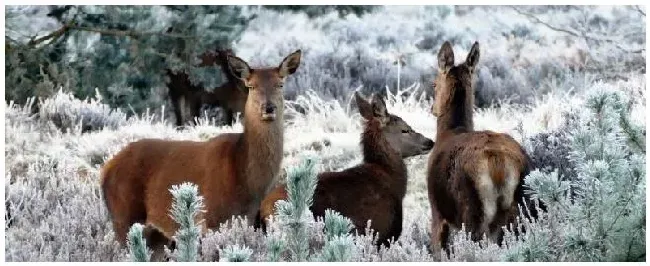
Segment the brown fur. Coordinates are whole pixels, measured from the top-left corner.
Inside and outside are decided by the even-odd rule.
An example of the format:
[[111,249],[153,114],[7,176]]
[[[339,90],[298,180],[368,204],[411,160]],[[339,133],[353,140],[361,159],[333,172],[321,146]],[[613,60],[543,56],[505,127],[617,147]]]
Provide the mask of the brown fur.
[[[472,82],[473,72],[479,57],[478,43],[474,44],[465,63],[455,66],[450,44],[446,41],[439,53],[439,73],[434,84],[436,101],[432,109],[437,118],[437,143],[430,155],[428,166],[428,182],[429,198],[432,210],[432,245],[434,253],[438,253],[442,247],[446,247],[449,231],[447,225],[458,230],[464,222],[467,230],[471,232],[473,240],[479,240],[484,233],[494,241],[500,242],[502,237],[501,227],[513,221],[518,212],[517,205],[523,198],[523,178],[529,173],[529,159],[522,147],[510,136],[489,131],[474,131],[472,117],[474,93]],[[494,206],[492,219],[489,218],[490,206]]]
[[[205,142],[187,141],[174,141],[155,139],[145,139],[131,143],[118,153],[101,168],[101,185],[106,203],[111,216],[118,241],[124,243],[129,227],[135,222],[154,225],[169,240],[179,226],[170,218],[171,196],[168,190],[174,185],[186,182],[191,182],[199,186],[199,193],[204,197],[205,211],[199,219],[205,219],[204,228],[214,228],[234,215],[244,215],[252,221],[259,209],[260,201],[274,185],[279,172],[283,153],[283,97],[278,85],[299,66],[300,55],[299,51],[286,58],[279,68],[250,69],[244,61],[235,57],[229,57],[230,67],[252,91],[248,96],[244,121],[244,133],[222,134]],[[261,112],[261,105],[272,103],[278,107],[273,119]]]
[[189,122],[193,122],[194,118],[200,116],[200,110],[202,105],[217,106],[224,109],[226,115],[224,123],[228,125],[232,125],[235,118],[235,112],[243,112],[247,95],[247,91],[242,82],[235,77],[228,70],[227,56],[235,56],[231,49],[225,50],[218,50],[214,53],[205,53],[200,56],[201,62],[198,66],[202,67],[215,65],[219,65],[226,77],[226,82],[211,91],[207,91],[203,86],[191,84],[188,74],[181,72],[174,73],[168,69],[166,71],[169,81],[167,85],[170,97],[176,118],[176,126],[182,126]]
[[[326,172],[318,175],[318,182],[314,195],[311,210],[314,216],[324,216],[326,209],[332,209],[351,219],[354,225],[360,233],[364,233],[368,220],[372,221],[371,228],[378,233],[377,244],[383,244],[388,245],[390,239],[396,239],[400,236],[402,228],[402,202],[406,192],[407,172],[402,158],[425,153],[434,145],[432,141],[415,132],[398,117],[387,113],[384,107],[376,108],[377,99],[372,105],[362,106],[363,99],[357,98],[357,102],[362,113],[368,120],[365,124],[361,139],[364,161],[360,165],[338,172]],[[265,227],[264,221],[274,212],[274,205],[277,200],[288,198],[285,186],[279,186],[269,193],[262,203],[260,212],[261,226]],[[403,136],[401,140],[394,140],[392,145],[387,136],[392,131],[397,131]],[[418,143],[420,146],[416,153],[413,149],[413,143]],[[375,115],[369,114],[374,111]],[[380,105],[384,105],[382,100]]]

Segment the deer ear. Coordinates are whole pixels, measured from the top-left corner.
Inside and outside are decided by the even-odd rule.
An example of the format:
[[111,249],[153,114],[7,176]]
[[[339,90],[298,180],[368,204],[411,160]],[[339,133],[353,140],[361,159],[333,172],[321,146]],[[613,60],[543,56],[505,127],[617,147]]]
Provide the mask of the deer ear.
[[301,58],[301,50],[299,49],[288,56],[282,61],[279,67],[279,72],[281,77],[285,77],[291,74],[295,73],[295,72],[299,66]]
[[355,91],[355,100],[361,116],[368,120],[372,119],[373,117],[373,113],[371,104],[367,101],[360,94],[358,91]]
[[454,66],[454,55],[453,50],[449,41],[445,41],[438,53],[438,66],[440,71],[442,72],[446,72]]
[[234,76],[241,80],[247,80],[250,75],[251,71],[251,69],[247,63],[239,57],[228,55],[227,57],[229,69]]
[[373,115],[374,117],[383,118],[388,117],[388,114],[385,102],[384,101],[381,97],[376,94],[373,94],[372,99],[372,105]]
[[471,49],[465,61],[465,64],[472,70],[474,69],[478,62],[480,57],[479,43],[476,41],[471,48]]

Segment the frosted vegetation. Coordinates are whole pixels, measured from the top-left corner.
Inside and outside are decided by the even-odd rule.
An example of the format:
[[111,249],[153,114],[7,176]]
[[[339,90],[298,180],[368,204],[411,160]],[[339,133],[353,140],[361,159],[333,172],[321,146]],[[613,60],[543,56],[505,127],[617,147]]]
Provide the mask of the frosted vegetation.
[[[284,85],[287,90],[284,169],[299,167],[307,155],[317,159],[315,171],[339,170],[360,162],[361,117],[351,103],[351,93],[359,87],[385,95],[388,109],[427,137],[435,138],[436,121],[430,112],[432,79],[436,71],[435,54],[446,39],[452,41],[460,62],[475,39],[482,45],[476,81],[477,105],[474,122],[476,128],[509,133],[525,147],[538,170],[530,174],[529,183],[538,198],[548,203],[548,211],[535,223],[523,223],[528,233],[520,240],[509,234],[502,248],[488,242],[473,243],[460,231],[453,238],[453,253],[449,261],[645,261],[645,106],[645,11],[631,7],[485,8],[459,7],[383,7],[360,18],[352,15],[340,19],[337,13],[309,19],[305,14],[283,14],[267,10],[248,10],[259,13],[233,47],[238,55],[256,65],[276,63],[282,56],[300,47],[304,52],[299,71]],[[146,138],[186,140],[206,140],[221,133],[242,131],[242,126],[216,127],[214,119],[202,117],[197,126],[180,130],[174,129],[168,107],[152,106],[149,112],[127,116],[125,111],[108,105],[99,93],[87,99],[77,99],[64,89],[57,94],[19,104],[5,103],[5,261],[130,261],[129,247],[118,246],[99,187],[99,169],[104,162],[131,141]],[[427,154],[405,160],[409,175],[402,235],[389,249],[375,250],[371,237],[342,233],[345,219],[332,213],[329,222],[308,217],[283,217],[305,223],[296,234],[286,236],[280,215],[266,236],[247,225],[247,221],[236,218],[200,237],[197,261],[287,261],[292,260],[433,261],[429,249],[429,207],[426,183]],[[146,250],[136,249],[137,257],[146,257]],[[355,246],[348,254],[341,247]],[[550,23],[543,26],[533,18]]]

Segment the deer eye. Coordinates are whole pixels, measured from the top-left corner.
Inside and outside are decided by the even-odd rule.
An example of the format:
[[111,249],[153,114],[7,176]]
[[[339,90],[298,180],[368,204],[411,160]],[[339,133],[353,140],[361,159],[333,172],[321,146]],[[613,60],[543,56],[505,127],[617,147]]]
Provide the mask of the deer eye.
[[405,134],[408,133],[410,133],[410,130],[406,129],[402,129],[402,131],[401,132]]

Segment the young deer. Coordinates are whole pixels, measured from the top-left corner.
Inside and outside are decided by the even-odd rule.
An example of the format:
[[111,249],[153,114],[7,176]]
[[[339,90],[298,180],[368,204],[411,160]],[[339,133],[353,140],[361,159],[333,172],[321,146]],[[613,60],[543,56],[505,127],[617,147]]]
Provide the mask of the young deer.
[[[233,125],[235,118],[235,113],[243,113],[244,112],[248,91],[247,87],[236,77],[229,71],[224,72],[227,82],[214,89],[210,92],[203,90],[201,96],[201,103],[212,106],[221,106],[225,112],[225,125]],[[229,56],[235,56],[231,49],[221,51],[217,51],[216,62],[223,70],[229,69],[227,58]]]
[[432,224],[431,237],[433,252],[437,257],[442,247],[446,246],[450,227],[457,230],[463,223],[471,234],[473,240],[478,241],[485,233],[492,240],[499,243],[503,234],[501,227],[513,222],[518,212],[517,203],[523,201],[523,179],[529,172],[529,158],[521,146],[510,136],[490,131],[474,131],[473,116],[474,91],[472,80],[479,57],[479,42],[474,43],[464,63],[455,66],[453,50],[449,42],[445,42],[438,54],[439,72],[434,82],[435,100],[432,113],[437,117],[437,144],[429,156],[428,169],[428,190],[432,213]]
[[[283,156],[283,117],[284,103],[282,86],[287,76],[295,72],[300,64],[301,53],[300,49],[285,58],[278,67],[252,69],[241,58],[228,56],[229,70],[250,90],[246,101],[243,133],[222,134],[205,142],[145,139],[131,143],[118,153],[104,165],[101,171],[101,186],[108,209],[111,214],[116,237],[123,244],[130,226],[135,223],[151,224],[170,240],[179,226],[169,217],[171,202],[170,186],[186,182],[191,182],[198,185],[200,194],[204,197],[205,211],[199,219],[204,219],[204,228],[214,228],[234,215],[245,215],[252,221],[258,212],[261,201],[275,183],[280,169]],[[148,242],[152,247],[156,244]]]
[[224,109],[226,115],[225,120],[225,124],[230,125],[234,122],[234,112],[243,112],[248,91],[244,84],[229,71],[227,56],[234,56],[232,50],[227,49],[225,50],[218,50],[214,53],[205,53],[200,56],[201,62],[198,66],[203,67],[217,64],[221,67],[227,79],[225,83],[209,92],[199,85],[193,85],[190,81],[189,76],[183,72],[173,73],[170,69],[165,70],[169,80],[167,84],[176,119],[176,126],[183,126],[185,123],[192,122],[194,117],[200,116],[200,110],[202,105],[218,106]]
[[[388,113],[384,101],[374,94],[370,103],[355,92],[356,102],[360,113],[365,120],[364,130],[361,136],[361,143],[363,155],[363,163],[351,168],[337,172],[325,172],[318,175],[318,181],[314,196],[311,210],[314,216],[324,216],[326,209],[332,209],[351,219],[358,230],[363,234],[367,224],[367,220],[371,220],[371,228],[378,233],[377,245],[387,244],[390,239],[396,239],[400,236],[402,228],[402,202],[406,192],[407,178],[407,171],[403,159],[408,157],[427,153],[434,145],[433,141],[416,132],[404,121],[398,116]],[[274,205],[277,200],[288,198],[285,186],[280,186],[269,193],[262,203],[259,222],[264,230],[264,222],[274,211]]]

